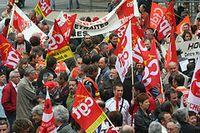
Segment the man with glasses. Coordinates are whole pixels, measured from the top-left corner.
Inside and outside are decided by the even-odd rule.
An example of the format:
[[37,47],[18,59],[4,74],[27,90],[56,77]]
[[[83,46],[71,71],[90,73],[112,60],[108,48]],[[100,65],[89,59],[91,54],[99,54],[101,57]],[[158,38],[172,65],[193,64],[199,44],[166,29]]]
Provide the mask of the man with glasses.
[[[10,79],[9,81],[3,89],[2,96],[2,104],[3,106],[10,125],[12,126],[12,125],[16,118],[16,106],[17,90],[17,86],[20,80],[20,75],[18,71],[16,70],[12,71],[11,71],[9,75],[9,79]],[[10,128],[11,130],[11,127]]]

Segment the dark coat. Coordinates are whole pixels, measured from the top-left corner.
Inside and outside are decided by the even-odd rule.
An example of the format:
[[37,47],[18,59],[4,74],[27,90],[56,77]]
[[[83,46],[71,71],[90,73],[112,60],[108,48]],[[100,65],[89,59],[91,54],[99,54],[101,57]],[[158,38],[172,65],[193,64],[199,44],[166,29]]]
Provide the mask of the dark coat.
[[[30,54],[31,48],[32,50],[31,44],[27,41],[25,40],[26,53]],[[14,48],[17,49],[17,42],[14,43]]]
[[53,76],[54,79],[58,77],[57,76],[55,72],[53,72],[55,71],[49,68],[45,68],[41,70],[38,77],[37,82],[37,86],[38,88],[42,87],[43,83],[42,84],[43,76],[44,74],[48,72],[54,75]]
[[145,114],[141,109],[140,107],[135,115],[135,123],[134,121],[135,125],[135,129],[136,133],[148,133],[148,129],[151,122],[154,120],[151,114],[148,114],[148,116],[146,115]]
[[189,124],[189,123],[184,122],[179,124],[181,124],[181,129],[182,133],[197,133],[195,127]]

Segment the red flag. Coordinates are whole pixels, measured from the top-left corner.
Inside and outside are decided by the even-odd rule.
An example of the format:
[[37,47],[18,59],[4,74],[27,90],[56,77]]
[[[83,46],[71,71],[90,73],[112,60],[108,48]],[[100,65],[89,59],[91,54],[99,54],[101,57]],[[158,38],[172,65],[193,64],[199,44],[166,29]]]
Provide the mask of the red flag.
[[53,116],[52,106],[49,94],[48,89],[47,90],[46,99],[44,105],[44,110],[42,118],[42,122],[41,124],[39,133],[56,133],[56,128],[54,120],[54,114]]
[[66,41],[68,42],[72,33],[74,24],[77,16],[77,14],[71,15],[71,16],[65,13],[61,12],[56,20],[57,20],[57,23],[60,28],[62,33],[63,33],[63,37],[64,36]]
[[162,93],[161,88],[161,84],[159,83],[161,83],[160,79],[161,75],[160,70],[158,57],[157,53],[156,44],[154,40],[151,46],[151,49],[148,55],[148,59],[145,60],[145,66],[146,66],[144,71],[145,71],[143,78],[144,79],[142,79],[147,91],[148,91],[154,87],[156,87],[160,93]]
[[105,114],[98,105],[93,98],[89,93],[83,84],[79,82],[78,85],[76,92],[76,93],[72,110],[72,112],[71,114],[74,119],[81,127],[83,129],[87,132],[85,133],[91,133],[97,129],[102,122],[106,119],[106,115]]
[[[55,56],[53,57],[57,58],[58,62],[63,61],[70,58],[74,56],[69,46],[69,39],[70,37],[66,38],[68,39],[66,41],[58,25],[56,20],[55,20],[53,29],[53,33],[49,33],[50,40],[47,51],[47,56]],[[72,24],[70,28],[73,28]]]
[[175,30],[173,27],[172,30],[170,38],[170,44],[168,49],[167,52],[165,59],[165,66],[167,66],[169,62],[171,62],[172,61],[177,63],[178,65],[178,59],[176,51],[176,47],[174,34]]
[[17,65],[21,58],[21,56],[12,46],[4,37],[4,36],[0,34],[0,55],[1,59],[0,60],[2,63],[2,65],[6,66],[12,69],[15,69]]
[[150,20],[150,27],[154,29],[156,29],[156,28],[161,20],[163,16],[166,11],[166,8],[163,7],[158,4],[157,4],[153,2],[152,3],[151,7]]
[[184,24],[188,24],[191,25],[189,16],[188,15],[177,25],[176,30],[177,35],[178,34],[183,33],[184,29],[184,26],[183,28]]
[[51,9],[51,5],[50,0],[39,0],[39,1],[35,8],[34,9],[37,15],[41,14],[43,17],[47,17],[52,11]]
[[156,46],[155,40],[153,40],[152,45],[150,51],[148,51],[145,45],[142,40],[138,37],[136,33],[134,33],[135,37],[136,35],[137,41],[135,46],[133,50],[133,60],[139,63],[140,63],[144,64],[145,68],[145,72],[143,78],[143,82],[145,86],[147,91],[154,87],[157,87],[160,93],[162,93],[160,85],[160,70],[159,63],[157,55]]
[[167,9],[167,10],[161,20],[160,23],[159,22],[157,29],[156,27],[158,34],[158,40],[161,40],[169,34],[171,33],[172,27],[176,27],[176,23],[174,9],[173,7],[174,3],[172,2],[171,1]]

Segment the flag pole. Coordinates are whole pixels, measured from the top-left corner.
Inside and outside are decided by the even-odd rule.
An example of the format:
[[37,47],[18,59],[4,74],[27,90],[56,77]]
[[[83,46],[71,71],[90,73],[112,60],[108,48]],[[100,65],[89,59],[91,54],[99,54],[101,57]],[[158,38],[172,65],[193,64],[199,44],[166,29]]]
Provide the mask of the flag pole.
[[113,127],[116,132],[119,133],[115,126],[113,124],[107,116],[108,115],[104,115],[106,116],[106,118],[111,125],[111,127]]
[[[133,90],[134,81],[134,76],[133,63],[131,65],[131,71],[132,75],[131,73],[132,77],[132,87]],[[132,99],[134,99],[134,91],[132,90]]]

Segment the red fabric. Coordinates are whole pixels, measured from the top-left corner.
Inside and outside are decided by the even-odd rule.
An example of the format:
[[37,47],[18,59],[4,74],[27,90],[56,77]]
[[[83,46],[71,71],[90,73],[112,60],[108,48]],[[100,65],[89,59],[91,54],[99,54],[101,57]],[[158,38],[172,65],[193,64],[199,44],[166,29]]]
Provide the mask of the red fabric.
[[11,82],[10,82],[3,88],[2,95],[2,104],[4,108],[6,115],[10,115],[9,114],[16,111],[16,99],[17,95],[16,91]]
[[75,79],[78,75],[79,67],[77,65],[76,67],[72,69],[71,74],[72,78],[74,78]]
[[51,90],[57,86],[59,85],[57,83],[52,81],[47,81],[49,82],[44,83],[44,86],[50,90]]
[[150,27],[150,21],[149,14],[147,12],[143,12],[145,13],[141,14],[140,23],[141,28],[144,30],[145,30]]

